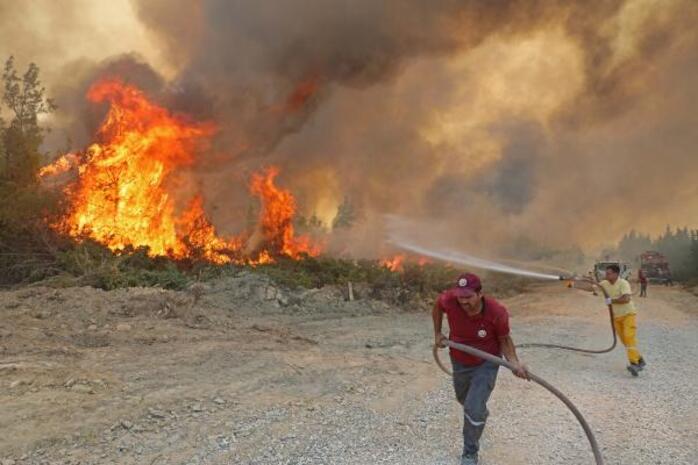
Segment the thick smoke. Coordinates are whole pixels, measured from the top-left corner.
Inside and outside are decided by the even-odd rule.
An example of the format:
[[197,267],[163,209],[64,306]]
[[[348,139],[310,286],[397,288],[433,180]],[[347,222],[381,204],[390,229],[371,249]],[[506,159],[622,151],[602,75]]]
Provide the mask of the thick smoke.
[[[201,161],[196,173],[216,223],[234,231],[244,220],[247,206],[246,179],[251,171],[270,163],[282,165],[281,182],[292,187],[306,215],[315,213],[329,223],[342,199],[349,198],[364,218],[351,235],[341,233],[342,251],[352,242],[361,253],[371,253],[367,244],[379,245],[381,214],[392,213],[426,221],[440,241],[473,252],[494,253],[521,237],[558,247],[576,244],[591,248],[614,241],[630,227],[656,232],[668,224],[698,224],[698,159],[695,155],[698,94],[698,3],[691,0],[562,1],[524,0],[478,1],[359,0],[203,1],[142,0],[131,3],[141,25],[150,35],[128,58],[96,57],[74,78],[51,81],[65,102],[76,102],[91,77],[117,68],[175,109],[221,125],[214,152]],[[83,109],[67,105],[73,121],[95,121]]]

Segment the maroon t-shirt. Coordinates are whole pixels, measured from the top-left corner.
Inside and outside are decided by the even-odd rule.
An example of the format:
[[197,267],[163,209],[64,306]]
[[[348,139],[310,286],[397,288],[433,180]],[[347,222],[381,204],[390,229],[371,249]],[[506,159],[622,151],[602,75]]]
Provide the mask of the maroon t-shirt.
[[[508,313],[505,307],[493,298],[487,296],[483,297],[483,309],[478,315],[471,317],[461,308],[456,298],[451,291],[445,291],[438,298],[437,303],[447,316],[450,330],[449,337],[451,341],[468,345],[496,356],[501,356],[499,338],[509,335],[510,330]],[[451,355],[458,362],[470,366],[482,364],[484,360],[454,349],[450,349]]]
[[639,272],[639,282],[642,283],[647,283],[647,278],[645,274],[641,269]]

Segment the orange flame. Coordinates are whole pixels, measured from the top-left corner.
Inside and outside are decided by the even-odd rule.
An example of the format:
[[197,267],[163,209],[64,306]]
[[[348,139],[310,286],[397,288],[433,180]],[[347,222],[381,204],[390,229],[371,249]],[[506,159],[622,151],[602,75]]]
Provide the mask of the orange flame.
[[67,153],[56,160],[51,164],[41,168],[38,173],[39,177],[55,176],[63,173],[78,165],[79,163],[79,155],[72,153]]
[[98,141],[89,147],[82,158],[69,154],[41,169],[42,176],[56,175],[78,164],[78,179],[65,190],[71,203],[68,211],[55,227],[74,237],[89,237],[117,251],[130,247],[147,246],[151,255],[178,258],[197,258],[219,263],[235,262],[256,264],[274,262],[274,256],[283,255],[298,259],[303,253],[317,255],[320,248],[311,246],[308,238],[294,238],[292,219],[295,212],[295,202],[290,192],[279,189],[272,183],[279,170],[274,168],[252,178],[251,193],[260,196],[262,203],[261,225],[265,240],[264,249],[257,250],[255,259],[241,256],[246,242],[243,237],[221,238],[206,216],[201,195],[194,196],[185,210],[178,214],[173,195],[181,169],[195,163],[195,153],[205,148],[216,129],[212,123],[193,123],[153,103],[137,88],[115,79],[107,79],[95,83],[88,92],[88,99],[93,102],[109,102],[109,110],[98,132]]
[[260,215],[260,223],[264,244],[270,251],[295,259],[299,258],[304,254],[315,256],[321,252],[319,246],[313,246],[307,236],[295,236],[292,222],[296,209],[295,200],[289,191],[277,188],[274,183],[274,179],[279,173],[278,167],[270,167],[265,172],[253,175],[250,184],[250,190],[252,194],[259,196],[262,202],[262,207]]
[[433,262],[429,258],[420,256],[408,256],[404,254],[399,254],[389,258],[384,258],[379,260],[379,264],[384,267],[392,271],[396,272],[400,272],[404,271],[405,265],[407,263],[415,263],[419,266],[422,267],[428,264],[431,264]]
[[203,209],[203,198],[198,194],[191,202],[189,206],[177,220],[179,231],[184,234],[181,238],[181,242],[185,245],[186,255],[192,258],[205,259],[212,262],[220,264],[228,263],[232,260],[231,255],[242,248],[244,242],[238,238],[226,240],[222,239],[217,235],[214,227],[207,218]]
[[381,260],[380,262],[381,266],[385,267],[394,272],[403,271],[403,264],[405,260],[405,255],[397,255],[393,257]]
[[109,101],[110,105],[106,118],[98,132],[99,141],[88,148],[86,162],[80,166],[78,183],[71,187],[71,210],[62,225],[71,236],[86,235],[108,246],[113,250],[120,250],[128,246],[148,246],[153,255],[171,255],[183,258],[187,253],[178,233],[174,202],[167,188],[167,183],[178,168],[192,163],[196,143],[213,133],[214,126],[189,124],[149,101],[141,91],[118,80],[104,80],[93,85],[88,92],[88,99],[93,102]]

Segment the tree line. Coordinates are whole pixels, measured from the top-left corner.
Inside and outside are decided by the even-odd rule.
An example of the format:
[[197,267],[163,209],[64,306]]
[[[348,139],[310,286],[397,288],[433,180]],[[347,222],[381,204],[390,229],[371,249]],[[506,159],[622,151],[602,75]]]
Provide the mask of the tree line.
[[663,233],[653,239],[650,235],[632,230],[624,235],[619,242],[615,251],[615,255],[632,264],[639,266],[639,258],[642,253],[648,251],[656,251],[664,255],[667,259],[675,279],[682,280],[698,280],[698,229],[680,228],[673,228],[668,225]]

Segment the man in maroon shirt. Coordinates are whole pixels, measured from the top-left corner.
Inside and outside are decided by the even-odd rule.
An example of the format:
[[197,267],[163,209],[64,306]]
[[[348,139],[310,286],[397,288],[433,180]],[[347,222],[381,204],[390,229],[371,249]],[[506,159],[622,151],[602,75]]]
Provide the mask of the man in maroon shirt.
[[[510,336],[508,312],[505,307],[493,298],[482,294],[482,286],[478,276],[471,273],[464,273],[457,279],[456,286],[442,293],[438,298],[432,312],[435,335],[435,345],[445,348],[447,339],[442,332],[443,313],[447,315],[449,327],[449,337],[451,341],[468,345],[497,356],[503,356],[518,368],[513,373],[520,378],[528,379],[527,369],[517,358],[515,346]],[[474,465],[478,463],[479,440],[482,434],[488,414],[486,404],[494,387],[499,367],[500,366],[451,348],[450,355],[453,368],[453,382],[457,400],[463,406],[464,416],[463,436],[464,444],[461,465]]]
[[648,280],[644,270],[640,269],[638,272],[638,276],[640,284],[640,297],[647,297],[647,290]]

